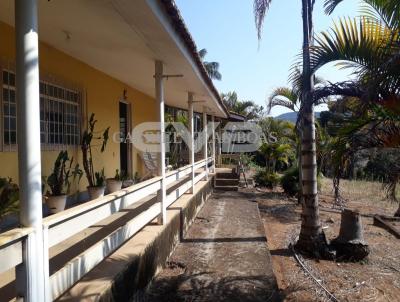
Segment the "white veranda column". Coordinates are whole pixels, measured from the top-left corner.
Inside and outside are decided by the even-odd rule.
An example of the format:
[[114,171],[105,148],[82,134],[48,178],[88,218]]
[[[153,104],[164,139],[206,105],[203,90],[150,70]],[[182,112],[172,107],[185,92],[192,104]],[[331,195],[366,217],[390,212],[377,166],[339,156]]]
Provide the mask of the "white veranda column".
[[208,144],[207,119],[207,114],[205,108],[203,110],[203,147],[204,157],[206,161],[205,164],[205,168],[206,174],[205,178],[207,181],[208,177]]
[[221,157],[222,153],[222,131],[221,122],[218,127],[219,138],[218,145],[218,164],[221,165],[222,163],[222,155]]
[[194,129],[193,102],[193,93],[188,92],[188,117],[189,137],[188,151],[189,153],[189,163],[191,166],[191,187],[190,192],[194,194],[194,178],[195,174],[194,167]]
[[17,290],[17,296],[24,296],[24,301],[45,301],[45,274],[43,257],[44,253],[42,223],[41,161],[40,140],[40,113],[39,80],[39,56],[38,33],[38,7],[37,0],[15,0],[15,9],[16,49],[16,71],[17,103],[18,109],[17,113],[18,145],[18,166],[20,194],[20,222],[23,227],[31,227],[34,231],[25,242],[23,247],[24,263],[18,266],[16,270]]
[[213,114],[211,118],[212,132],[212,155],[213,161],[212,172],[215,173],[216,161],[216,151],[215,134],[215,118]]
[[166,221],[166,184],[165,173],[166,175],[165,166],[165,137],[164,104],[164,97],[163,74],[163,63],[160,61],[155,61],[155,81],[156,99],[159,105],[159,121],[160,125],[159,129],[160,133],[160,151],[158,155],[159,162],[158,163],[158,172],[159,176],[162,176],[161,184],[161,188],[158,194],[158,200],[161,206],[161,213],[158,219],[158,224],[164,224]]

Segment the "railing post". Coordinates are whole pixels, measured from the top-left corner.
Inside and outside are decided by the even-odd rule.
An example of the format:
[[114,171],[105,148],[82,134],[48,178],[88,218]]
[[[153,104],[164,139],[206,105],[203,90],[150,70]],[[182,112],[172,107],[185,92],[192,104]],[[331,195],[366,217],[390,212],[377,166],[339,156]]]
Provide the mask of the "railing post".
[[20,193],[20,224],[25,227],[30,227],[34,230],[25,241],[23,246],[24,262],[16,268],[17,297],[24,297],[24,301],[45,301],[45,283],[43,243],[42,222],[41,162],[40,137],[40,109],[39,86],[39,50],[38,27],[38,7],[37,0],[15,0],[16,57],[17,116],[18,142],[18,165]]
[[44,295],[45,299],[44,300],[45,302],[49,302],[53,301],[52,296],[50,280],[50,276],[49,261],[45,259],[49,259],[49,246],[48,242],[49,230],[47,226],[43,226],[43,256],[44,260],[43,267],[45,279],[44,277]]
[[216,165],[216,152],[215,135],[215,118],[213,114],[211,118],[212,132],[212,155],[213,161],[212,172],[215,173]]
[[165,173],[166,175],[165,166],[165,131],[164,110],[165,112],[164,104],[163,69],[163,63],[160,61],[155,61],[155,81],[156,99],[159,105],[160,141],[160,150],[159,157],[158,172],[159,176],[162,176],[161,184],[161,188],[157,195],[159,201],[161,206],[161,213],[158,219],[158,224],[164,224],[166,221],[166,180]]
[[194,159],[194,125],[193,104],[193,93],[189,92],[188,95],[188,123],[190,136],[189,137],[189,144],[188,148],[189,156],[189,162],[191,166],[191,186],[190,193],[194,194],[194,176],[195,178],[194,164],[195,160]]
[[208,130],[207,123],[207,114],[205,106],[203,109],[203,149],[205,161],[205,172],[206,170],[205,180],[208,180],[208,133],[207,128]]

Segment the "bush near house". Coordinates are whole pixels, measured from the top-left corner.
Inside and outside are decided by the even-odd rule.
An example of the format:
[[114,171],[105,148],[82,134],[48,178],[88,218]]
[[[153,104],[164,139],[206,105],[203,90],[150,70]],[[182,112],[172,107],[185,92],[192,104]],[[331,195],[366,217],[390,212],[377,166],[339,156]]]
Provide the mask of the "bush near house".
[[266,187],[270,189],[272,189],[278,185],[280,179],[278,174],[276,173],[263,170],[260,170],[255,174],[254,179],[256,186],[262,187]]
[[300,189],[299,184],[299,170],[297,166],[294,166],[285,171],[284,175],[280,178],[280,183],[285,193],[290,196],[295,196],[299,193]]

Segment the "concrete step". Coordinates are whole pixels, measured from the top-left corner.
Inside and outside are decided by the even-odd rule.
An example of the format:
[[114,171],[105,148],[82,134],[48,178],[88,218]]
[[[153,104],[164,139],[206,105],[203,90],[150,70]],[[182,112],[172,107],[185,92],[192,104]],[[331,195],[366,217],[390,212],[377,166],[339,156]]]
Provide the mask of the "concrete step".
[[214,189],[218,191],[238,191],[238,186],[215,186]]
[[237,179],[229,179],[231,178],[224,179],[220,178],[219,180],[218,177],[215,181],[216,186],[238,186],[239,184],[239,180]]
[[235,173],[225,172],[217,172],[216,175],[216,179],[239,179],[239,175]]

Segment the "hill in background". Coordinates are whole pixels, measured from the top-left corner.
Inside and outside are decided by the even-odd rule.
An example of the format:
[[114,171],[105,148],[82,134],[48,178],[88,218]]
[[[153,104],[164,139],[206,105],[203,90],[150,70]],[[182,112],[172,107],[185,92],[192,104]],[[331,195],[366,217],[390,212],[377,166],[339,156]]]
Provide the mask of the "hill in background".
[[[289,112],[287,113],[286,113],[279,115],[273,118],[275,118],[279,120],[283,120],[288,121],[296,124],[297,118],[298,113],[296,112]],[[315,112],[315,117],[318,118],[320,117],[320,112]]]

